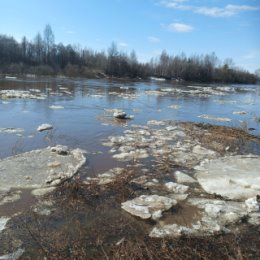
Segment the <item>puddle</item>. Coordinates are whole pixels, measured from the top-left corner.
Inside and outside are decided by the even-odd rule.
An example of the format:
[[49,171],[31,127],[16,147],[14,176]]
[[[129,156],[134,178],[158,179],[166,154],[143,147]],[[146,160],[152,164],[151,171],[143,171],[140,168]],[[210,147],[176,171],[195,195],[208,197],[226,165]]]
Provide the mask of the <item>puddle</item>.
[[18,216],[11,219],[9,224],[12,228],[7,230],[0,235],[0,239],[5,242],[0,247],[0,254],[3,249],[10,252],[10,240],[24,241],[23,246],[25,251],[23,256],[32,258],[41,256],[43,258],[47,252],[51,256],[55,256],[55,254],[67,256],[69,249],[75,250],[79,247],[84,246],[84,250],[89,255],[96,255],[95,248],[99,248],[102,246],[105,250],[112,245],[114,245],[123,238],[130,239],[139,238],[143,238],[148,232],[151,227],[149,223],[141,223],[136,219],[122,211],[119,204],[115,202],[115,198],[119,193],[122,196],[130,196],[130,193],[124,193],[122,187],[118,187],[122,191],[115,189],[109,189],[101,191],[96,187],[89,188],[79,183],[75,185],[72,183],[67,183],[47,198],[47,200],[55,198],[53,206],[56,209],[49,215],[40,215],[30,211],[24,211]]
[[201,211],[197,207],[189,205],[184,202],[180,204],[179,204],[171,209],[169,212],[165,212],[163,217],[160,221],[162,224],[162,221],[164,225],[172,224],[176,224],[180,226],[192,227],[192,224],[199,220],[201,217]]
[[30,209],[30,207],[34,205],[37,201],[37,199],[31,193],[32,190],[30,189],[24,189],[20,190],[16,189],[11,189],[9,193],[10,194],[18,193],[20,197],[19,199],[13,202],[10,202],[3,205],[0,205],[0,216],[7,216],[11,217],[11,216],[20,212],[26,211]]

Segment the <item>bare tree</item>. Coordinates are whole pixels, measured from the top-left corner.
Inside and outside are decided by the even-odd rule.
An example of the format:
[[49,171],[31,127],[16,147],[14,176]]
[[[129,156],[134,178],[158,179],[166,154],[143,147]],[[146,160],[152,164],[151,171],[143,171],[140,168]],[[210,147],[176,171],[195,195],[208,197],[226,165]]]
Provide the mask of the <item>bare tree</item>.
[[260,80],[260,68],[256,70],[255,69],[255,74]]
[[55,42],[55,37],[51,27],[48,23],[45,27],[44,32],[44,40],[43,38],[45,54],[45,59],[46,63],[49,63],[50,59],[50,54]]
[[23,59],[26,59],[27,54],[28,50],[28,42],[25,36],[22,38],[21,46]]
[[36,61],[39,63],[41,63],[43,59],[44,47],[44,45],[42,37],[40,33],[37,33],[37,34],[34,39],[34,43],[35,55]]
[[111,46],[108,49],[108,59],[107,70],[106,70],[109,75],[117,75],[118,63],[119,56],[119,52],[117,46],[115,42],[112,42]]
[[160,56],[159,65],[159,76],[166,77],[168,73],[169,69],[170,58],[166,51],[167,50],[163,50]]
[[107,51],[97,52],[86,48],[82,48],[78,45],[71,45],[55,44],[55,37],[50,25],[46,25],[42,37],[39,32],[32,41],[28,41],[24,36],[19,44],[13,37],[0,35],[0,73],[31,73],[46,74],[63,73],[71,75],[94,76],[98,73],[102,76],[105,71],[109,76],[125,77],[129,77],[133,78],[138,77],[161,76],[165,78],[169,78],[183,79],[188,81],[207,82],[248,83],[256,83],[260,74],[253,74],[236,67],[231,59],[227,59],[221,64],[214,53],[203,55],[194,55],[187,57],[183,52],[181,55],[173,56],[164,51],[157,57],[152,58],[150,63],[140,63],[134,50],[129,55],[119,51],[115,42],[113,42]]

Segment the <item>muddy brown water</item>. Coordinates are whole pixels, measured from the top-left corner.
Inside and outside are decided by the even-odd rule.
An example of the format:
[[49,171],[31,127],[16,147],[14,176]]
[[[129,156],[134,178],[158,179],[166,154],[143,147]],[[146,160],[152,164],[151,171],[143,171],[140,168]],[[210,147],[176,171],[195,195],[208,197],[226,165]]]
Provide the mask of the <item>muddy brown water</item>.
[[0,205],[0,215],[5,216],[11,216],[20,212],[21,212],[31,209],[29,208],[37,202],[37,200],[31,193],[32,190],[30,189],[22,189],[18,190],[16,189],[12,189],[11,188],[10,193],[14,193],[18,192],[18,193],[20,197],[19,199],[13,202],[9,202],[3,205]]
[[177,206],[173,207],[170,211],[166,212],[160,222],[162,222],[165,224],[170,224],[174,223],[181,226],[191,227],[193,222],[194,223],[201,218],[201,214],[200,210],[196,207],[188,204],[185,202],[181,203],[180,202]]

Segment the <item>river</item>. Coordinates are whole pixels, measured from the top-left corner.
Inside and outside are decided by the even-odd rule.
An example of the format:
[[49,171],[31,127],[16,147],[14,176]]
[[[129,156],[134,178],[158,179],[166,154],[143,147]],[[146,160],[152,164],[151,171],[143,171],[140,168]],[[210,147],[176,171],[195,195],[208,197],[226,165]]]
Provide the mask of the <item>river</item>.
[[[249,190],[252,181],[257,192],[259,185],[255,176],[258,172],[259,139],[253,136],[260,136],[260,85],[242,85],[196,84],[161,81],[132,81],[100,79],[72,79],[59,77],[53,78],[10,78],[0,79],[0,159],[29,151],[59,144],[66,145],[71,149],[80,148],[86,151],[86,163],[75,178],[58,186],[53,192],[43,197],[35,196],[31,193],[33,188],[24,189],[19,186],[6,192],[4,187],[2,194],[0,208],[0,259],[18,259],[22,254],[27,259],[59,259],[71,259],[73,254],[78,259],[108,259],[106,252],[110,252],[111,248],[117,253],[121,245],[123,252],[136,252],[129,245],[124,248],[124,242],[138,240],[142,244],[146,239],[149,246],[154,240],[147,240],[148,234],[160,226],[170,224],[184,226],[188,230],[191,226],[198,227],[197,219],[202,223],[209,221],[210,225],[197,228],[213,235],[212,227],[222,225],[225,231],[227,222],[222,222],[225,215],[238,216],[236,232],[246,218],[250,220],[254,227],[259,226],[256,212],[247,213],[243,201],[217,200],[216,194],[208,195],[194,179],[188,186],[176,184],[183,170],[187,178],[194,175],[195,166],[212,158],[221,158],[216,162],[223,161],[223,154],[228,156],[239,154],[233,166],[228,163],[217,167],[217,174],[235,172],[234,176],[223,176],[215,182],[228,179],[229,188],[222,189],[226,192],[238,185],[239,194]],[[151,196],[166,196],[167,201],[172,195],[179,202],[176,206],[164,212],[159,221],[151,220],[144,221],[130,215],[121,208],[122,203],[139,196]],[[234,127],[248,131],[251,135],[232,129],[214,126],[206,130],[193,124],[175,124],[175,122],[190,122],[211,124]],[[113,115],[115,109],[123,110],[132,118],[128,120],[117,120]],[[25,164],[30,166],[36,163],[30,156],[26,163],[25,157],[18,157],[20,165]],[[233,180],[246,165],[246,179]],[[27,170],[24,182],[29,183],[37,176]],[[51,124],[53,129],[40,132],[36,129],[43,124]],[[110,170],[116,171],[120,166],[122,171],[114,174],[111,182],[106,182]],[[6,171],[8,164],[1,164],[3,179],[13,171]],[[14,166],[13,161],[9,168],[17,171],[17,179],[21,177],[21,168]],[[187,189],[182,192],[169,189],[175,185]],[[51,160],[47,168],[59,166],[59,162]],[[88,180],[94,180],[97,175],[97,184],[89,185]],[[215,217],[208,216],[207,210],[212,208]],[[234,212],[233,202],[238,206],[238,214]],[[254,234],[253,241],[259,241],[259,236]],[[224,237],[226,243],[231,245],[228,236]],[[245,180],[251,180],[250,185],[243,184]],[[208,236],[202,243],[208,243]],[[181,247],[186,249],[186,241]],[[213,186],[222,188],[222,184]],[[217,222],[219,214],[221,222]],[[13,177],[11,184],[16,181]],[[142,208],[138,203],[137,209]]]
[[[50,145],[61,144],[74,148],[80,148],[88,151],[88,164],[95,175],[118,164],[112,160],[105,147],[101,145],[102,140],[110,135],[115,135],[124,131],[127,127],[135,124],[144,125],[150,120],[168,120],[185,121],[217,124],[246,129],[250,129],[252,134],[260,136],[260,85],[246,85],[194,84],[182,84],[174,82],[144,81],[119,81],[103,79],[91,79],[43,78],[9,78],[0,80],[0,90],[21,90],[44,96],[39,99],[23,98],[5,98],[0,96],[0,128],[20,128],[20,132],[12,133],[0,132],[0,159],[24,152],[45,147]],[[124,110],[128,115],[134,115],[133,120],[123,121],[113,119],[113,112],[115,108]],[[37,127],[45,122],[54,126],[52,131],[37,132]]]

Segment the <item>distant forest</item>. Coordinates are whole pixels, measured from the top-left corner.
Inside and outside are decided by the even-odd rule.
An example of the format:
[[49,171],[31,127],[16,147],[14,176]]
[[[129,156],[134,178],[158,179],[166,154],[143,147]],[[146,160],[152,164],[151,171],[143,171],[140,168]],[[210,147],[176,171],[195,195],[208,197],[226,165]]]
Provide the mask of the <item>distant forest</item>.
[[236,67],[231,59],[221,62],[214,53],[205,55],[195,55],[188,57],[183,53],[180,55],[169,55],[166,51],[162,51],[161,55],[152,59],[146,63],[139,62],[134,50],[129,54],[118,50],[117,45],[113,42],[107,51],[96,51],[86,48],[82,48],[76,45],[71,45],[55,44],[55,37],[50,25],[46,25],[44,29],[43,34],[39,33],[30,41],[24,36],[19,43],[14,38],[4,35],[0,35],[0,74],[16,74],[57,75],[88,77],[116,77],[139,78],[157,77],[168,79],[174,79],[198,82],[248,83],[256,83],[258,79],[255,75]]

